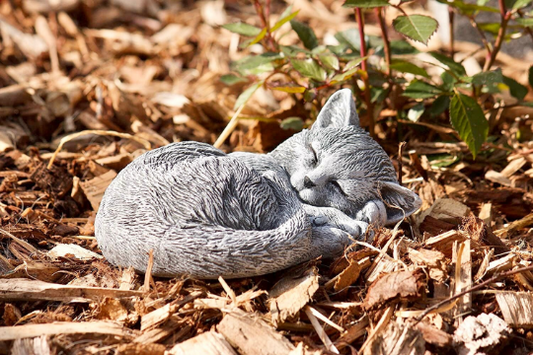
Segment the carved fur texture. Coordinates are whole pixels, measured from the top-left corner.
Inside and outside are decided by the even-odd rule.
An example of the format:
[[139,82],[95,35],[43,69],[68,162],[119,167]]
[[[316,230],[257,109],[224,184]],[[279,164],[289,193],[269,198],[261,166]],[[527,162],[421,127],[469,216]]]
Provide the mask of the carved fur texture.
[[121,171],[105,192],[95,222],[96,238],[105,257],[113,264],[123,267],[133,266],[139,272],[146,272],[149,251],[154,250],[153,275],[171,277],[181,275],[209,279],[221,276],[228,278],[247,277],[271,273],[319,256],[336,257],[356,238],[362,238],[369,224],[383,225],[395,223],[418,209],[421,203],[417,195],[397,183],[393,166],[383,149],[361,127],[350,90],[344,89],[332,95],[311,128],[294,135],[269,154],[233,153],[228,155],[207,144],[195,142],[175,143],[143,154]]

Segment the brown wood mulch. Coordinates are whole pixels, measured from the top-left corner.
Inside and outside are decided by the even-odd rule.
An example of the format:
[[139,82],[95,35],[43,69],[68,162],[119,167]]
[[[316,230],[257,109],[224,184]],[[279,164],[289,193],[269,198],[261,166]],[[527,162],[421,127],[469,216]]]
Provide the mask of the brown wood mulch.
[[[316,260],[276,274],[237,280],[200,281],[186,278],[158,279],[115,268],[101,257],[94,235],[94,218],[104,190],[117,173],[142,152],[174,141],[195,140],[213,143],[232,115],[235,99],[245,88],[240,84],[227,87],[218,80],[242,54],[237,48],[238,38],[218,26],[239,18],[254,22],[253,6],[239,1],[178,2],[172,1],[56,1],[14,0],[0,3],[0,300],[0,353],[27,354],[422,354],[530,353],[533,348],[533,253],[533,174],[532,109],[515,107],[493,113],[489,122],[502,133],[484,146],[487,152],[473,161],[446,122],[427,125],[401,122],[407,144],[398,164],[398,124],[386,119],[395,113],[382,112],[376,135],[401,170],[403,184],[415,190],[425,202],[420,212],[393,229],[378,229],[371,244],[360,240],[338,260]],[[243,117],[265,117],[269,120],[243,120],[222,149],[267,152],[292,133],[278,128],[280,119],[310,114],[287,93],[258,92],[242,112]],[[345,28],[353,19],[335,2],[301,1],[299,19],[310,23],[320,37],[330,30]],[[506,74],[522,82],[525,66],[518,60],[509,58],[500,64]],[[474,45],[460,44],[457,51],[467,53]],[[287,4],[273,2],[281,10]]]

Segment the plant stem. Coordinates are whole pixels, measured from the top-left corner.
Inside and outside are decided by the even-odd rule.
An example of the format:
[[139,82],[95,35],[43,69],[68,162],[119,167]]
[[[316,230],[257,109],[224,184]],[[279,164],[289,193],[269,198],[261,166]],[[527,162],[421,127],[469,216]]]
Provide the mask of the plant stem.
[[448,5],[449,22],[449,26],[450,34],[449,32],[450,38],[450,56],[453,61],[455,51],[454,44],[454,38],[455,40],[454,33],[454,16],[455,14],[452,7]]
[[485,47],[488,53],[487,58],[490,58],[492,51],[491,45],[490,44],[485,35],[485,34],[479,27],[473,16],[468,16],[469,19],[471,24],[478,32],[480,36],[481,40]]
[[278,47],[270,31],[270,23],[269,19],[270,11],[270,0],[267,0],[264,8],[258,0],[254,0],[254,6],[259,17],[261,21],[263,28],[266,28],[267,30],[265,37],[267,49],[274,52],[278,52]]
[[[371,101],[371,97],[370,88],[368,80],[368,70],[367,62],[366,58],[362,62],[362,69],[364,73],[362,77],[364,84],[364,97],[367,110],[368,123],[369,127],[369,132],[372,137],[375,137],[375,132],[373,112],[373,106]],[[358,25],[359,32],[360,38],[360,54],[362,58],[367,57],[366,44],[364,34],[364,21],[361,8],[355,8],[355,15]]]
[[382,7],[376,7],[375,10],[379,23],[382,34],[383,40],[385,60],[387,67],[387,75],[391,74],[390,64],[391,66],[391,59],[390,42],[385,22],[383,16],[383,11],[384,11]]
[[501,18],[501,22],[497,37],[495,42],[494,47],[489,59],[484,66],[483,71],[488,71],[494,63],[495,61],[504,39],[507,25],[511,17],[512,13],[507,11],[504,0],[498,0],[500,10]]

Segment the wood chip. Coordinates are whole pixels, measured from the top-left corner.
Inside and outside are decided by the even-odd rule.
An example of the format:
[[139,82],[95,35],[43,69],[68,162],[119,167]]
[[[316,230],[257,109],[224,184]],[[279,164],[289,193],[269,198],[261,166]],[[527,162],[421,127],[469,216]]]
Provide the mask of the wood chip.
[[383,276],[370,286],[364,302],[364,309],[369,310],[379,308],[394,301],[404,300],[417,298],[422,296],[422,290],[425,285],[423,280],[424,274],[421,270],[415,270],[414,272],[410,271],[402,271],[390,273]]
[[201,296],[204,293],[200,291],[196,291],[186,296],[182,299],[173,301],[158,309],[142,316],[141,323],[141,331],[154,327],[162,323],[168,319],[182,306],[188,303]]
[[128,339],[132,339],[136,333],[136,332],[110,322],[100,321],[96,322],[84,322],[80,323],[72,322],[58,322],[46,324],[29,324],[11,327],[0,327],[0,341],[7,341],[24,338],[33,338],[48,335],[89,334],[101,334],[122,337]]
[[374,337],[369,345],[364,349],[363,354],[366,355],[393,355],[416,354],[424,354],[425,348],[425,341],[422,333],[407,323],[402,323],[401,318],[396,321],[391,321],[385,329]]
[[273,322],[278,323],[283,321],[299,312],[311,299],[319,287],[317,269],[313,267],[307,271],[304,276],[295,279],[293,275],[289,275],[280,280],[269,292],[270,311]]
[[168,354],[175,355],[200,354],[211,355],[237,355],[237,354],[222,335],[214,331],[210,331],[199,335],[174,346],[173,348],[168,351]]
[[91,204],[94,211],[98,211],[99,206],[102,199],[105,191],[114,178],[118,175],[114,170],[110,170],[105,173],[90,180],[84,182],[80,182],[80,185],[84,193]]
[[295,348],[292,343],[282,335],[277,332],[257,315],[237,311],[226,314],[220,323],[218,324],[217,329],[227,340],[234,347],[243,355],[285,355]]
[[533,295],[528,292],[498,292],[496,295],[496,299],[505,321],[511,327],[531,329],[533,328]]
[[80,287],[54,284],[41,281],[16,278],[17,279],[0,279],[0,300],[5,301],[19,301],[40,300],[70,302],[80,302],[85,303],[94,300],[100,300],[106,297],[117,298],[137,296],[143,295],[141,291],[122,290],[98,287]]

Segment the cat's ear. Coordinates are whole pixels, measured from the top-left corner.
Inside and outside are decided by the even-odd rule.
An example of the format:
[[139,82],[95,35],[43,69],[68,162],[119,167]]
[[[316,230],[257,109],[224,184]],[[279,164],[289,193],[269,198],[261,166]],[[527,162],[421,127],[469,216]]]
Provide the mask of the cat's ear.
[[386,224],[388,225],[396,223],[405,217],[410,215],[420,208],[422,202],[418,195],[412,191],[394,182],[380,182],[380,188],[381,196],[386,207],[387,216],[387,220]]
[[334,93],[328,100],[319,114],[316,121],[311,128],[324,128],[328,127],[339,128],[346,126],[353,125],[359,126],[359,118],[356,109],[355,102],[349,89],[343,89]]

